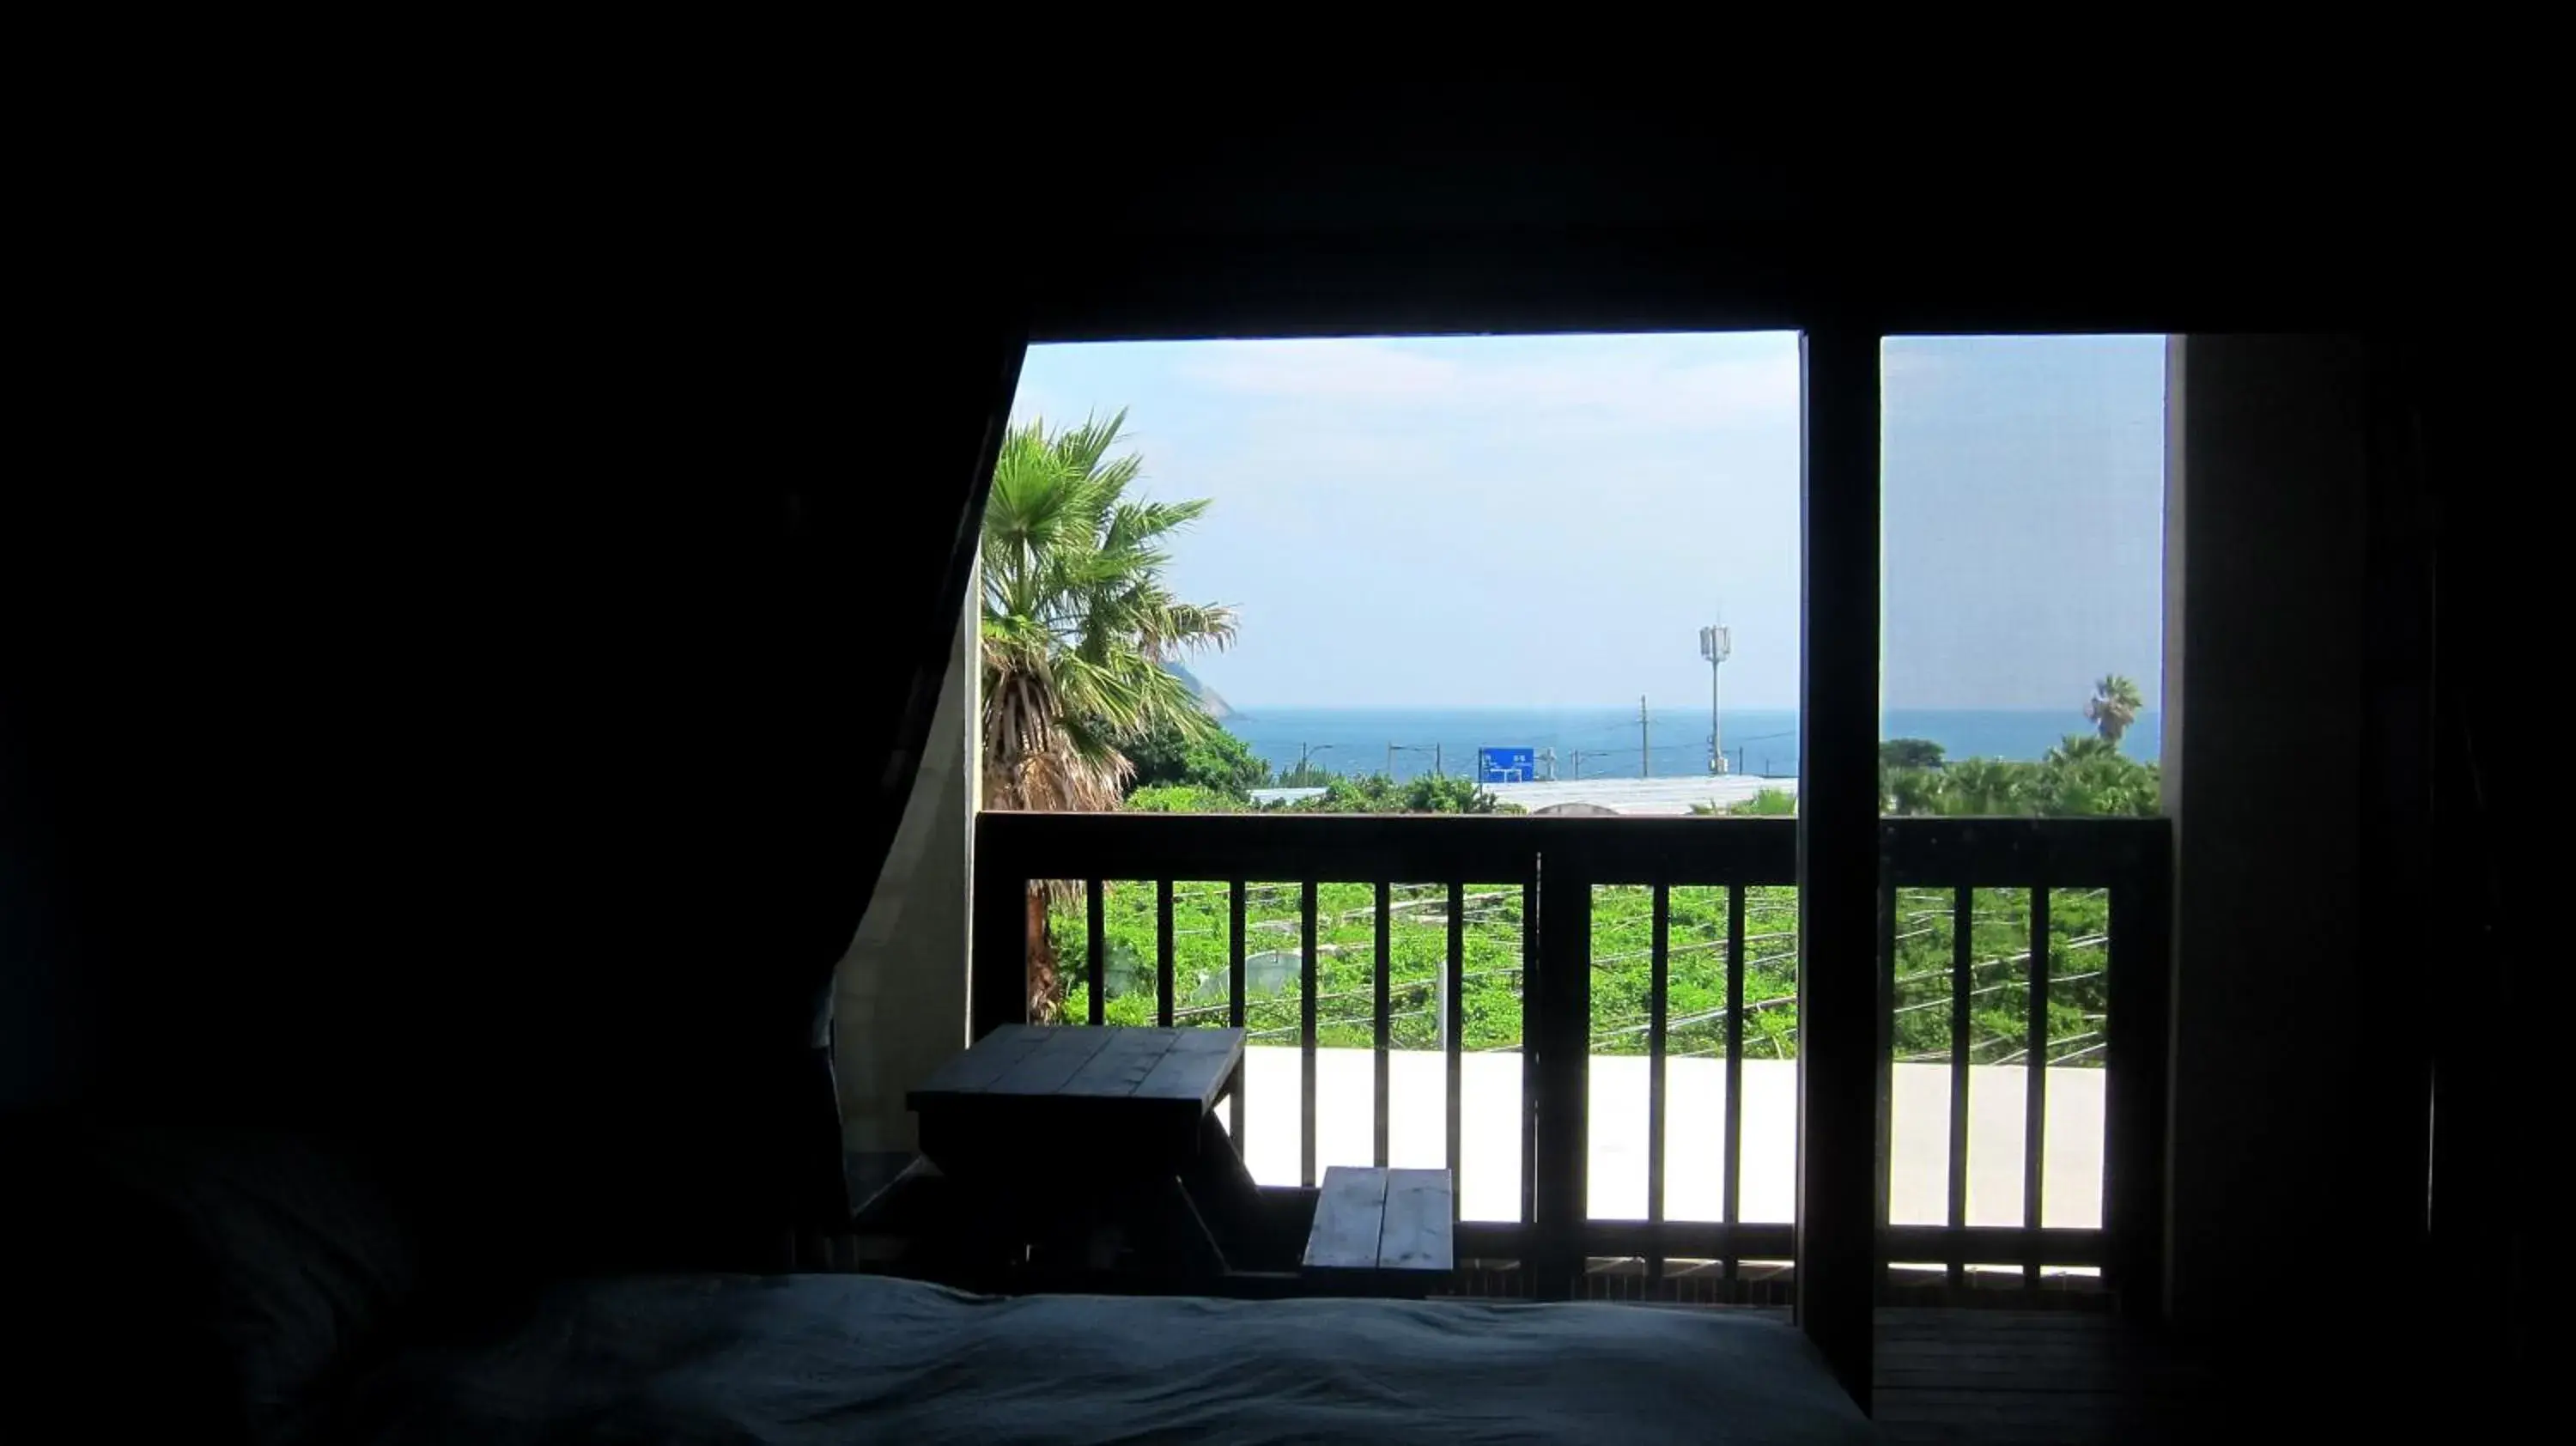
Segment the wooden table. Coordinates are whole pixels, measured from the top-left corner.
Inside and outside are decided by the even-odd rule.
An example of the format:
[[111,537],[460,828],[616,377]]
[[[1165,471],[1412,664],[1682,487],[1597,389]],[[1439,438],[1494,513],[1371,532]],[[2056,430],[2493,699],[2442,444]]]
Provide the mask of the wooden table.
[[1010,1025],[998,1029],[943,1066],[906,1097],[919,1118],[922,1153],[956,1186],[974,1229],[1001,1252],[1077,1257],[1095,1269],[1131,1268],[1204,1281],[1276,1252],[1262,1197],[1215,1114],[1215,1104],[1240,1083],[1245,1032],[1218,1028],[1101,1028]]
[[1025,1131],[1075,1129],[1117,1130],[1118,1139],[1088,1143],[1160,1154],[1177,1162],[1196,1149],[1215,1104],[1240,1081],[1245,1035],[1240,1029],[1040,1027],[1006,1024],[952,1059],[907,1095],[907,1106],[919,1115],[924,1152],[946,1167],[948,1155],[1029,1148]]

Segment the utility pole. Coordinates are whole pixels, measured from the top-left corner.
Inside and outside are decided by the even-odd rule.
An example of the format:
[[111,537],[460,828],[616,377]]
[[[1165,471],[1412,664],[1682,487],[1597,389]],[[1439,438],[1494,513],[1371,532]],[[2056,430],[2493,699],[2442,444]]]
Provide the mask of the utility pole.
[[1433,749],[1435,761],[1435,777],[1444,777],[1441,749],[1441,743],[1435,742]]
[[1731,652],[1730,630],[1722,625],[1711,625],[1700,629],[1700,649],[1711,668],[1710,772],[1714,775],[1727,772],[1726,758],[1722,743],[1719,718],[1719,665],[1725,661]]
[[1301,755],[1298,772],[1301,776],[1306,773],[1311,755],[1332,749],[1335,745],[1310,745],[1300,742]]
[[1581,769],[1583,751],[1578,749],[1572,751],[1570,756],[1573,780],[1578,781],[1582,778]]
[[1646,696],[1640,696],[1639,720],[1641,741],[1640,778],[1651,777],[1650,725]]

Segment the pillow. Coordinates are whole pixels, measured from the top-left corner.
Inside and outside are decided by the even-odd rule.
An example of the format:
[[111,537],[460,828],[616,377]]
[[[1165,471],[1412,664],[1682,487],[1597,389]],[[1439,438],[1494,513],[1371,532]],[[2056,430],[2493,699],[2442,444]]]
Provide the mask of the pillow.
[[62,1252],[52,1270],[67,1319],[83,1323],[88,1338],[60,1343],[102,1379],[136,1392],[198,1393],[186,1408],[217,1414],[220,1434],[262,1443],[294,1438],[421,1281],[416,1244],[388,1198],[342,1158],[308,1140],[277,1131],[90,1126],[59,1139],[47,1168],[23,1172],[21,1188],[55,1195],[50,1249]]

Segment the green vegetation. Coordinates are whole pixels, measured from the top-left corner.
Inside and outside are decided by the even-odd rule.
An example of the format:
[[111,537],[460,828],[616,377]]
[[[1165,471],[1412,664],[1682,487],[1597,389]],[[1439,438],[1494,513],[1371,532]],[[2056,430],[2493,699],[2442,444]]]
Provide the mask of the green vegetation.
[[[1465,1048],[1477,1049],[1518,1047],[1523,892],[1518,885],[1467,885],[1464,891]],[[1373,1041],[1375,891],[1372,885],[1327,883],[1317,885],[1318,1040],[1325,1046],[1365,1047]],[[1298,1027],[1301,954],[1300,885],[1255,882],[1246,886],[1247,1026],[1257,1043],[1294,1043]],[[1435,1048],[1439,1042],[1435,995],[1447,938],[1445,886],[1400,884],[1390,889],[1390,1026],[1399,1048]],[[1175,1023],[1224,1025],[1227,1011],[1228,889],[1223,883],[1181,882],[1174,884]],[[1113,1024],[1151,1024],[1154,1019],[1156,887],[1147,882],[1112,882],[1104,891],[1106,1018]],[[1055,929],[1068,944],[1061,965],[1068,984],[1067,1019],[1087,1017],[1087,931],[1081,904],[1058,908]]]
[[1796,814],[1796,798],[1794,793],[1786,789],[1762,788],[1753,797],[1729,806],[1721,806],[1714,803],[1691,805],[1691,813],[1696,816],[1754,817],[1790,817]]
[[[1324,774],[1321,796],[1265,806],[1261,811],[1271,813],[1368,813],[1516,814],[1525,811],[1518,805],[1503,802],[1468,779],[1424,777],[1397,783],[1376,775],[1349,776]],[[1228,813],[1248,811],[1252,808],[1244,791],[1181,783],[1138,788],[1128,795],[1123,806],[1127,811],[1178,813]]]
[[1167,784],[1137,789],[1128,795],[1123,805],[1126,811],[1168,813],[1228,813],[1245,811],[1249,806],[1243,798],[1232,793],[1190,784]]
[[2136,684],[2115,674],[2099,679],[2083,713],[2096,724],[2097,736],[2069,734],[2037,762],[1974,758],[1945,763],[1939,746],[1924,740],[1890,740],[1881,744],[1879,778],[1882,813],[1899,816],[2152,816],[2161,810],[2161,784],[2158,766],[2132,760],[2119,753],[2119,742],[2142,704]]
[[[1518,1049],[1521,1040],[1522,890],[1514,884],[1464,886],[1462,1049]],[[2029,908],[2024,890],[1979,890],[1971,923],[1971,1053],[1978,1063],[2019,1062],[2027,1043]],[[1726,889],[1672,888],[1668,940],[1668,1050],[1674,1058],[1724,1055]],[[1594,891],[1592,1053],[1645,1054],[1652,954],[1650,889],[1606,886]],[[2049,1034],[2051,1062],[2098,1064],[2106,989],[2107,902],[2098,890],[2051,893]],[[1317,886],[1316,979],[1320,1046],[1370,1047],[1376,975],[1373,885],[1326,883]],[[1898,893],[1895,1052],[1898,1058],[1948,1058],[1953,897],[1946,891]],[[1745,909],[1744,1043],[1748,1059],[1796,1057],[1796,889],[1748,888]],[[1396,1049],[1440,1048],[1438,992],[1447,934],[1447,888],[1402,884],[1390,887],[1389,1033]],[[1297,1036],[1302,938],[1299,885],[1255,883],[1246,886],[1247,1026],[1257,1043],[1292,1044]],[[1222,1026],[1227,1018],[1228,888],[1222,883],[1183,881],[1174,884],[1174,1022]],[[1103,890],[1105,1018],[1115,1025],[1154,1021],[1156,886],[1147,882],[1113,881]],[[1087,1018],[1087,929],[1082,904],[1070,901],[1053,911],[1068,991],[1065,1018]]]
[[[1134,769],[1128,782],[1128,806],[1134,809],[1137,792],[1174,784],[1229,798],[1238,803],[1249,802],[1249,790],[1269,784],[1271,770],[1240,738],[1201,715],[1189,725],[1170,717],[1158,718],[1149,728],[1119,746]],[[1159,811],[1193,811],[1166,807]]]
[[[1880,783],[1884,810],[1901,815],[2147,815],[2158,810],[2158,770],[2122,756],[2113,735],[2134,719],[2134,690],[2115,677],[2097,685],[2097,736],[2069,735],[2040,760],[1950,759],[1930,740],[1890,740],[1881,746]],[[2024,889],[1978,889],[1969,922],[1969,1044],[1975,1063],[2022,1063],[2027,1057],[2030,902]],[[2098,1065],[2107,1005],[2107,899],[2099,889],[2052,892],[2049,925],[2048,1063]],[[1723,1056],[1725,1040],[1727,889],[1674,887],[1668,895],[1668,1051],[1675,1058]],[[1894,1056],[1902,1061],[1949,1058],[1955,898],[1946,890],[1903,890],[1896,895]],[[1595,889],[1592,925],[1592,1053],[1645,1054],[1653,945],[1651,890],[1610,885]],[[1521,1040],[1522,891],[1514,884],[1464,888],[1462,1049],[1518,1049]],[[1369,1047],[1378,969],[1373,886],[1327,883],[1316,886],[1317,1041],[1325,1047]],[[1749,1059],[1796,1057],[1796,889],[1764,886],[1745,890],[1743,1043]],[[1391,885],[1388,978],[1391,1044],[1400,1049],[1440,1048],[1439,986],[1448,930],[1445,886]],[[1303,942],[1298,885],[1247,885],[1246,1022],[1256,1041],[1285,1044],[1297,1039]],[[1175,1022],[1215,1026],[1227,1018],[1227,886],[1185,881],[1174,886]],[[1104,888],[1105,1016],[1111,1023],[1149,1024],[1154,1018],[1156,888],[1148,883],[1112,882]],[[1314,769],[1325,794],[1278,811],[1339,813],[1518,812],[1466,779],[1335,776]],[[1058,893],[1051,934],[1072,942],[1064,961],[1067,1018],[1087,1017],[1087,926],[1081,901]],[[1153,811],[1228,812],[1244,806],[1221,789],[1182,785],[1136,789],[1126,806]],[[1793,792],[1768,788],[1724,811],[1727,817],[1787,817],[1797,810]]]
[[1279,811],[1325,813],[1404,813],[1517,814],[1526,811],[1518,805],[1502,802],[1468,778],[1423,776],[1399,783],[1380,775],[1336,776],[1328,778],[1323,795],[1283,805]]
[[1793,816],[1796,811],[1796,795],[1789,790],[1765,788],[1758,791],[1754,797],[1736,808],[1736,813],[1748,816]]
[[1970,758],[1934,768],[1891,767],[1883,760],[1878,774],[1882,813],[1896,816],[2150,816],[2161,810],[2159,769],[2121,756],[2115,746],[2097,737],[2069,735],[2037,762]]

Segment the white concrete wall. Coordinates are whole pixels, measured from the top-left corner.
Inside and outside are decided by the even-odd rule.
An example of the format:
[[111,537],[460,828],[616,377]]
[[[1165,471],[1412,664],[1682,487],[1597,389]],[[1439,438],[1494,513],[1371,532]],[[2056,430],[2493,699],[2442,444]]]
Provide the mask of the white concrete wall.
[[913,1149],[915,1124],[903,1105],[903,1092],[966,1044],[971,821],[980,784],[977,775],[977,587],[969,585],[967,608],[929,732],[919,773],[871,903],[836,976],[835,1059],[846,1150],[862,1153]]
[[[1460,1203],[1462,1219],[1507,1220],[1519,1218],[1521,1057],[1513,1052],[1463,1056]],[[1589,1214],[1604,1219],[1646,1219],[1649,1061],[1636,1056],[1594,1056],[1589,1080]],[[2050,1069],[2043,1155],[2043,1224],[2096,1229],[2101,1223],[2105,1070],[2067,1066]],[[1714,1059],[1668,1061],[1666,1209],[1671,1220],[1721,1220],[1724,1065]],[[1967,1220],[1972,1225],[2021,1225],[2026,1071],[2020,1066],[1978,1066],[1971,1069]],[[1949,1070],[1942,1064],[1898,1064],[1896,1068],[1891,1216],[1899,1224],[1945,1224],[1947,1203]],[[1747,1059],[1744,1074],[1742,1219],[1758,1222],[1789,1222],[1795,1201],[1796,1063]],[[1299,1174],[1299,1053],[1290,1048],[1256,1047],[1247,1051],[1243,1153],[1256,1179],[1266,1184],[1295,1184]],[[1373,1163],[1373,1055],[1364,1049],[1317,1050],[1317,1166]],[[1390,1164],[1433,1167],[1445,1164],[1445,1057],[1429,1050],[1390,1054]]]

